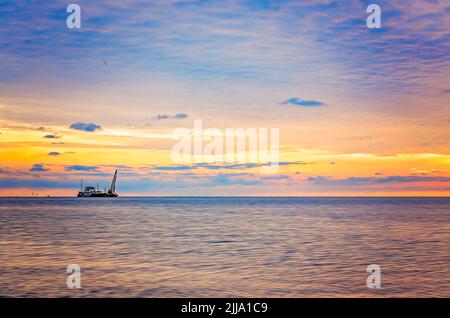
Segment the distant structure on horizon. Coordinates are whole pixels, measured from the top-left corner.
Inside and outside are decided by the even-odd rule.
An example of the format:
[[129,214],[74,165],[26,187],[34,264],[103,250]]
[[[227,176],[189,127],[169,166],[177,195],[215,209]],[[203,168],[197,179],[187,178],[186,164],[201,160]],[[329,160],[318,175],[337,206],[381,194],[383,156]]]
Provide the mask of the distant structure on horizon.
[[117,178],[117,170],[116,170],[113,177],[110,187],[108,191],[100,191],[98,188],[98,183],[96,188],[93,186],[87,186],[83,188],[83,181],[81,178],[81,183],[80,190],[78,193],[77,197],[116,197],[119,195],[115,193],[116,180]]

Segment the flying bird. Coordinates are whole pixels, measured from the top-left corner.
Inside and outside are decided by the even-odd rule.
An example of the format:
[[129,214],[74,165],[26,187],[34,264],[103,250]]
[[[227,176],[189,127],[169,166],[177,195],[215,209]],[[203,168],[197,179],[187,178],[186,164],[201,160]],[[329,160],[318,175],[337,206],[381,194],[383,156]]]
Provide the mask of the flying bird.
[[104,59],[103,62],[105,65],[109,65],[108,64]]

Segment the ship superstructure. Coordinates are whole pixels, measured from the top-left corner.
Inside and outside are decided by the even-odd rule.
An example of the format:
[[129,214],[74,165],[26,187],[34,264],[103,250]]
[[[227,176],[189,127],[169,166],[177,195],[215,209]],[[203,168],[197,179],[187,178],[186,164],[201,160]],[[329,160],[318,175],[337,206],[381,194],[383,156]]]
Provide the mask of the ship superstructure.
[[113,177],[110,187],[108,191],[101,191],[98,189],[98,185],[97,183],[97,187],[91,186],[87,186],[83,188],[83,180],[81,180],[81,186],[77,196],[80,197],[116,197],[119,195],[115,193],[116,182],[117,176],[117,170],[116,170]]

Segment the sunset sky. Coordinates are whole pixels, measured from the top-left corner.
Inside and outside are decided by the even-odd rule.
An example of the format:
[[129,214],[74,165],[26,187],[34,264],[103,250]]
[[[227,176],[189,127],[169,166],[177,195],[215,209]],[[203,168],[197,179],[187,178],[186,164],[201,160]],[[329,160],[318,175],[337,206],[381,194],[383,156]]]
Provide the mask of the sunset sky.
[[[100,183],[102,189],[109,184],[115,169],[119,170],[117,190],[120,195],[384,195],[450,195],[450,2],[445,0],[400,1],[336,1],[329,0],[235,1],[142,1],[138,0],[98,1],[1,1],[0,7],[0,196],[76,195],[81,177],[88,184]],[[176,141],[171,139],[171,132],[178,127],[193,128],[194,120],[202,120],[204,128],[280,128],[280,168],[277,174],[263,175],[256,164],[219,163],[179,165],[171,160],[170,152]],[[382,29],[367,29],[366,6],[374,2],[382,8]],[[81,29],[68,29],[66,7],[71,2],[81,6]]]

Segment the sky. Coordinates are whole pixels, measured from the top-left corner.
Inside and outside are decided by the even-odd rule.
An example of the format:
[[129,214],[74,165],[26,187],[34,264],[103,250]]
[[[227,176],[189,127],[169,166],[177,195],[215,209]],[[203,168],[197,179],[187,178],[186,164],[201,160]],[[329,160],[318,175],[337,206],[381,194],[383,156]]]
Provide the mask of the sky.
[[[136,0],[106,1],[1,1],[0,7],[0,196],[74,196],[79,189],[81,178],[87,184],[108,186],[115,170],[119,169],[117,190],[120,195],[190,195],[365,196],[449,196],[450,190],[450,2],[442,0],[400,1],[335,1],[330,0],[230,1],[144,1]],[[279,170],[272,174],[261,174],[262,162],[205,162],[182,164],[172,161],[171,152],[176,142],[171,133],[177,128],[193,129],[195,120],[201,120],[204,128],[258,128],[279,128]],[[68,3],[77,3],[81,9],[81,29],[69,29],[66,25]],[[381,29],[368,29],[366,7],[374,2],[381,7]]]

